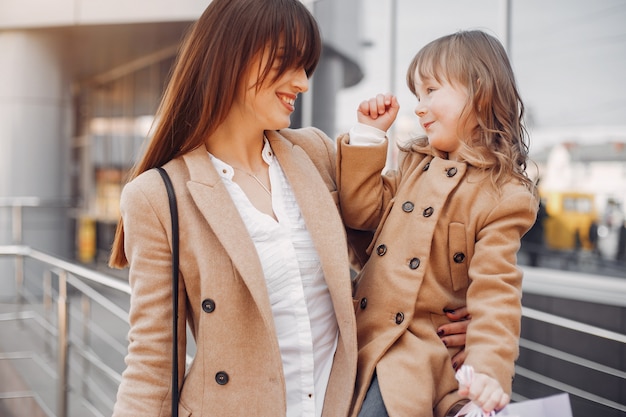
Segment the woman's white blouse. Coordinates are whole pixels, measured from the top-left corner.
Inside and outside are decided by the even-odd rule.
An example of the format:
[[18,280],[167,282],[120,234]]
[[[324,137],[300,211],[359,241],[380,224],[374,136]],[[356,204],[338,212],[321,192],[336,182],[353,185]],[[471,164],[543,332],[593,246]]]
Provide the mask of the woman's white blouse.
[[269,166],[273,208],[277,221],[256,209],[239,186],[233,180],[234,169],[211,154],[211,159],[236,205],[256,248],[265,276],[283,364],[287,393],[287,417],[320,417],[337,341],[338,329],[333,307],[318,255],[304,221],[292,190],[282,169],[273,154],[269,143],[266,139],[262,153],[263,159]]

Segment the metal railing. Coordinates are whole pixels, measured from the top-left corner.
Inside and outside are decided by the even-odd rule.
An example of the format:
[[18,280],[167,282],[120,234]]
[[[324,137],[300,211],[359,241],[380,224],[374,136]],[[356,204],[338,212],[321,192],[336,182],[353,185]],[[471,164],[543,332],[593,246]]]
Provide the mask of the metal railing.
[[[37,393],[38,402],[44,403],[44,409],[56,411],[56,416],[83,415],[69,413],[69,393],[79,393],[77,400],[81,407],[89,410],[93,415],[104,416],[112,405],[116,386],[121,382],[121,366],[126,350],[125,336],[128,322],[127,298],[131,292],[128,284],[116,278],[49,255],[25,246],[0,246],[0,256],[12,256],[25,264],[16,273],[32,270],[37,272],[31,276],[16,277],[16,303],[10,305],[16,311],[3,314],[3,321],[13,320],[22,322],[33,321],[31,330],[40,346],[24,346],[32,351],[28,357],[38,357],[40,363],[46,363],[46,358],[57,364],[46,372],[51,374],[55,385],[54,399],[48,394],[48,401],[55,404],[45,404],[46,393]],[[102,325],[111,325],[111,319],[116,319],[121,326],[116,337]],[[93,320],[92,312],[96,305],[101,311],[97,320]],[[71,375],[76,375],[76,380],[71,380]],[[104,356],[98,355],[96,347]],[[109,389],[103,389],[108,383]],[[110,362],[117,363],[117,368]],[[123,301],[117,303],[113,299]]]
[[[516,375],[533,382],[533,392],[545,395],[559,391],[571,394],[575,416],[623,416],[626,411],[626,321],[626,279],[601,276],[592,274],[536,268],[526,268],[523,287],[524,299],[532,298],[529,302],[539,305],[541,309],[523,306],[522,337],[520,341],[521,356],[516,367]],[[512,397],[516,400],[527,399],[517,392]],[[589,322],[601,323],[603,327]]]
[[[4,302],[0,304],[0,323],[9,326],[14,323],[10,340],[23,338],[23,342],[17,351],[0,351],[0,360],[11,362],[28,360],[36,364],[34,370],[21,372],[24,383],[16,383],[13,391],[0,393],[0,400],[9,401],[16,398],[32,398],[44,415],[53,416],[86,415],[85,409],[90,415],[103,416],[108,414],[120,381],[127,344],[125,339],[128,327],[128,302],[130,291],[128,283],[108,274],[104,274],[31,248],[23,244],[24,210],[29,209],[68,209],[68,201],[44,201],[37,197],[0,197],[0,208],[11,211],[11,238],[13,245],[0,246],[0,258],[12,257],[15,288],[11,303],[6,292],[2,294]],[[110,328],[112,319],[117,320],[118,335],[113,335]],[[70,413],[70,394],[76,396],[74,409],[82,410]],[[94,308],[98,311],[99,318],[93,321]],[[40,386],[38,391],[31,390],[30,386]],[[23,336],[26,331],[30,337]]]
[[[128,320],[128,310],[111,300],[112,292],[128,297],[129,291],[128,284],[118,279],[51,256],[24,246],[10,246],[0,246],[0,256],[18,257],[28,262],[38,262],[45,267],[41,277],[29,276],[24,280],[25,285],[37,279],[41,282],[42,297],[37,298],[30,294],[23,294],[22,314],[15,319],[33,319],[38,306],[43,306],[43,315],[35,320],[36,324],[44,329],[47,336],[41,338],[46,350],[56,354],[56,407],[47,404],[48,409],[56,409],[56,417],[85,414],[69,414],[68,399],[70,392],[82,393],[76,401],[87,404],[93,415],[106,415],[113,403],[115,397],[105,395],[94,372],[107,379],[113,388],[121,381],[121,369],[113,366],[105,359],[96,355],[90,335],[97,333],[101,349],[123,357],[126,348],[124,340],[109,334],[89,317],[94,303],[102,309],[99,321],[109,322],[112,317],[125,324]],[[595,276],[576,276],[558,271],[526,270],[525,292],[578,300],[616,306],[622,308],[626,307],[626,280],[604,278]],[[617,343],[626,349],[626,335],[532,308],[524,307],[523,311],[524,319],[537,321]],[[620,412],[626,412],[626,405],[618,400],[613,400],[549,377],[540,369],[532,369],[517,365],[517,374],[535,382]],[[624,369],[612,367],[524,338],[520,342],[521,348],[529,350],[618,378],[626,385],[626,373]],[[81,324],[82,332],[71,333],[70,316]],[[81,313],[76,315],[71,315],[72,305],[76,305],[75,310]],[[521,400],[527,398],[516,393],[514,400]],[[26,307],[32,308],[28,314],[23,314]],[[52,305],[56,305],[56,313],[52,314]],[[70,360],[70,351],[77,356]],[[73,382],[70,375],[77,375]]]

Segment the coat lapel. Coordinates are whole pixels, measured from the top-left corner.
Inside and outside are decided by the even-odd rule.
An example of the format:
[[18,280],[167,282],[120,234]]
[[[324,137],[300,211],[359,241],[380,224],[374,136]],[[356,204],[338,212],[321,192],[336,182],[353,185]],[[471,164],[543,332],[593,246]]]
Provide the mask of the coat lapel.
[[230,195],[216,171],[205,148],[201,147],[183,156],[185,163],[189,170],[190,179],[187,184],[188,190],[196,205],[231,259],[234,266],[241,276],[259,308],[268,327],[274,329],[274,324],[265,279],[260,261],[256,253],[256,249]]
[[[345,319],[349,321],[352,303],[345,300],[351,300],[351,285],[349,275],[349,262],[346,246],[341,244],[346,239],[344,226],[338,213],[336,205],[327,186],[322,179],[317,169],[303,148],[295,145],[276,132],[266,132],[272,148],[292,188],[308,230],[316,248],[331,296],[338,321]],[[350,311],[344,311],[344,306],[348,306]],[[346,248],[343,252],[337,248]],[[309,140],[320,140],[315,137]]]

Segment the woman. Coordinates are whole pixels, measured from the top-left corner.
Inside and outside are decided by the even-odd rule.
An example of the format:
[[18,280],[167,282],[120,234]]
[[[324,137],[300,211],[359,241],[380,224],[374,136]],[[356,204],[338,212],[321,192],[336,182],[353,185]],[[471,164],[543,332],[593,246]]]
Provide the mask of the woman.
[[[316,21],[298,0],[213,0],[185,40],[160,107],[153,138],[121,196],[122,215],[109,264],[116,267],[130,266],[131,304],[127,363],[114,410],[114,417],[166,416],[170,415],[171,329],[170,225],[167,195],[159,174],[151,168],[163,165],[172,179],[178,202],[180,229],[180,293],[179,329],[188,324],[196,343],[196,356],[184,376],[184,354],[179,359],[180,416],[204,416],[218,413],[229,416],[347,416],[356,374],[356,332],[345,230],[336,208],[335,144],[316,129],[288,130],[297,95],[308,90],[308,80],[317,64],[322,46]],[[179,353],[186,350],[185,333],[179,332]]]

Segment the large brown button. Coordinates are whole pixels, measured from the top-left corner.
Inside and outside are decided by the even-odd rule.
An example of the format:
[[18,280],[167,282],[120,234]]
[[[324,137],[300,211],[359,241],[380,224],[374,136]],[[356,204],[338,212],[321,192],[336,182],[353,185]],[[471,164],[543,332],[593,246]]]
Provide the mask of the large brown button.
[[402,312],[398,312],[395,317],[395,323],[399,325],[400,324],[404,321],[404,314]]
[[418,268],[420,264],[420,259],[418,258],[412,258],[409,263],[409,267],[414,270]]
[[465,254],[461,252],[459,252],[454,254],[453,259],[455,263],[463,263],[465,259]]
[[423,214],[424,217],[430,217],[434,213],[434,209],[431,207],[427,207],[429,208],[424,209]]
[[387,250],[387,249],[386,245],[382,244],[378,246],[377,245],[376,252],[379,256],[382,256],[386,254]]
[[458,171],[457,168],[453,167],[449,169],[448,169],[446,174],[448,178],[449,177],[452,177],[456,175]]

